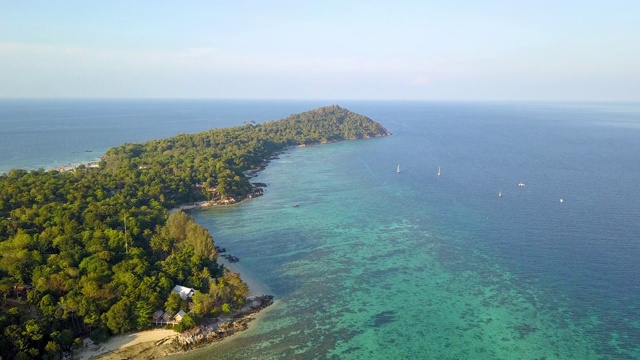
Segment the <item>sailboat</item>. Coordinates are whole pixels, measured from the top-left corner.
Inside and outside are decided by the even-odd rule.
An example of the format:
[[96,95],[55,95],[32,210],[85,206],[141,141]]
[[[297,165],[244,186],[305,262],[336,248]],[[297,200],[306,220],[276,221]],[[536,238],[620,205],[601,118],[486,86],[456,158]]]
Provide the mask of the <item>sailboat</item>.
[[397,173],[400,173],[400,167],[398,163],[397,169]]
[[500,198],[502,197],[502,193],[500,190],[498,194]]
[[441,174],[441,170],[439,165],[437,175],[438,176],[442,175]]

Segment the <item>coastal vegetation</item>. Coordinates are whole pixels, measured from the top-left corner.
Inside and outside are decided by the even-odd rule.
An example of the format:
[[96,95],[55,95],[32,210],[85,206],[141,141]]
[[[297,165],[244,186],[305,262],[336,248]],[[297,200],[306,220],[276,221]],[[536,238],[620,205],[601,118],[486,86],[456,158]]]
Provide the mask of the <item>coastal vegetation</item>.
[[[89,336],[96,341],[103,341],[112,335],[153,327],[152,316],[158,309],[176,314],[181,310],[187,314],[175,325],[179,331],[196,325],[201,318],[219,315],[241,307],[247,295],[247,288],[238,275],[230,272],[217,263],[218,254],[211,234],[182,211],[168,211],[181,205],[204,201],[220,204],[232,203],[261,193],[246,174],[264,167],[268,160],[288,147],[389,135],[380,124],[338,106],[330,106],[291,116],[282,120],[181,135],[140,144],[126,144],[107,150],[98,167],[78,166],[73,171],[13,170],[0,176],[0,327],[0,358],[56,358],[82,344],[81,337]],[[172,290],[176,284],[196,290],[191,298],[183,298]]]

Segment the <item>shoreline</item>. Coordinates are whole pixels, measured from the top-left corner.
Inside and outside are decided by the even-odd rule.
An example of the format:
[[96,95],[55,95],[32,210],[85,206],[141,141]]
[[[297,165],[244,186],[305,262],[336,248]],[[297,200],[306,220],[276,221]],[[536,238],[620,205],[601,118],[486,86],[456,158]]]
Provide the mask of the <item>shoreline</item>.
[[[249,323],[258,318],[259,312],[273,303],[273,297],[268,286],[257,280],[241,265],[237,263],[232,263],[219,254],[216,261],[231,271],[240,274],[241,279],[246,283],[250,291],[246,298],[247,303],[242,309],[216,321],[209,320],[193,329],[181,334],[171,329],[157,329],[118,335],[111,338],[106,343],[94,344],[89,338],[85,338],[83,347],[73,353],[71,359],[76,360],[90,360],[97,359],[110,360],[135,358],[148,360],[161,358],[214,344],[218,342],[231,340],[232,336],[249,328]],[[169,213],[181,210],[197,210],[215,206],[226,206],[239,204],[255,197],[251,195],[230,203],[212,200],[180,205],[176,208],[168,209]],[[270,162],[290,149],[290,146],[284,150],[276,153],[257,168],[249,170],[244,174],[249,178],[253,178],[267,167]],[[266,187],[266,183],[262,186],[254,185],[254,189]]]
[[[234,335],[249,329],[251,322],[259,318],[261,311],[273,303],[272,297],[267,296],[262,298],[255,298],[239,311],[226,317],[217,319],[211,319],[206,323],[182,333],[177,333],[172,330],[161,330],[157,332],[169,332],[173,333],[165,336],[159,333],[157,337],[153,337],[155,330],[121,335],[111,339],[107,343],[83,349],[80,353],[71,358],[75,360],[86,360],[95,359],[108,360],[139,359],[150,360],[164,358],[168,356],[185,354],[193,350],[204,348],[225,341],[232,341]],[[120,338],[128,339],[132,337],[142,339],[138,341],[124,341]],[[119,340],[112,344],[112,340]]]
[[[167,210],[170,214],[176,211],[193,210],[197,210],[204,209],[215,206],[224,206],[237,205],[246,201],[262,196],[264,192],[264,188],[268,186],[267,184],[259,182],[252,182],[253,190],[251,194],[248,194],[238,198],[234,198],[213,200],[206,200],[188,204],[183,204]],[[258,167],[246,170],[242,172],[243,174],[248,180],[257,177],[260,172],[264,171],[272,160],[280,159],[278,158],[297,146],[288,146],[283,149],[277,151],[272,155],[263,161]],[[296,147],[303,147],[306,145],[300,145]]]
[[226,316],[215,319],[209,319],[197,327],[182,333],[178,333],[171,329],[160,328],[114,336],[104,343],[96,344],[88,338],[84,338],[84,346],[73,353],[71,360],[88,360],[97,359],[110,360],[135,358],[140,359],[157,359],[203,347],[225,340],[229,340],[236,334],[248,329],[251,322],[258,318],[261,311],[273,304],[273,296],[267,294],[272,293],[266,285],[256,279],[242,266],[220,257],[216,260],[231,271],[238,273],[250,289],[243,308]]
[[[236,332],[237,336],[228,336],[204,343],[200,344],[199,346],[193,347],[183,351],[177,351],[166,355],[168,358],[177,360],[190,359],[190,354],[193,354],[198,357],[207,351],[206,349],[224,344],[234,340],[243,335],[251,336],[251,335],[255,330],[255,328],[266,314],[278,306],[280,301],[275,299],[272,304],[255,313],[250,321],[246,323],[246,327],[240,332]],[[109,358],[104,360],[117,360],[121,358]]]
[[[237,204],[261,195],[267,185],[249,181],[259,172],[265,170],[271,161],[290,150],[293,146],[287,144],[309,141],[316,142],[319,134],[323,138],[338,138],[342,140],[352,140],[342,135],[350,122],[354,123],[359,130],[362,125],[363,138],[368,138],[370,133],[375,134],[386,133],[375,137],[389,135],[381,125],[362,115],[351,112],[336,105],[301,113],[301,122],[292,115],[278,123],[274,122],[262,131],[244,132],[236,138],[246,144],[245,135],[253,141],[242,148],[249,153],[254,151],[257,156],[246,159],[231,147],[236,143],[228,141],[228,132],[221,131],[225,141],[218,141],[215,145],[205,142],[195,144],[201,136],[208,136],[204,131],[187,138],[194,143],[184,143],[176,141],[178,154],[199,156],[201,149],[214,149],[213,159],[222,159],[232,166],[220,168],[220,163],[208,163],[194,170],[216,175],[218,180],[214,182],[215,177],[204,179],[200,176],[180,177],[179,171],[195,171],[179,157],[172,158],[170,163],[165,163],[161,156],[167,155],[159,149],[152,149],[136,143],[122,145],[108,149],[99,162],[85,162],[60,164],[46,171],[54,173],[36,177],[38,181],[46,182],[52,178],[69,181],[70,175],[58,176],[57,173],[78,172],[77,178],[87,182],[85,193],[91,193],[97,186],[90,176],[94,176],[102,182],[113,182],[117,185],[107,195],[112,195],[119,190],[119,184],[129,185],[129,183],[112,176],[111,172],[126,173],[133,169],[132,184],[144,189],[151,184],[147,178],[139,176],[139,172],[147,168],[150,177],[157,175],[151,171],[166,168],[168,164],[174,167],[173,173],[169,171],[158,176],[161,181],[157,189],[153,188],[154,192],[125,193],[125,200],[135,200],[132,206],[134,210],[144,211],[144,204],[151,202],[151,206],[155,206],[147,228],[140,227],[151,234],[160,231],[159,223],[165,218],[167,212],[203,208],[215,205],[228,205]],[[247,286],[242,285],[241,292],[229,294],[234,289],[231,285],[236,285],[240,279],[236,276],[229,280],[231,290],[223,294],[224,304],[219,304],[219,299],[210,299],[216,310],[214,314],[220,318],[209,318],[212,313],[207,313],[202,320],[202,324],[181,334],[165,329],[128,333],[115,336],[101,344],[97,344],[85,339],[76,353],[66,351],[64,357],[86,359],[102,358],[106,356],[117,356],[124,349],[139,347],[144,348],[133,357],[156,358],[180,350],[186,350],[228,337],[248,328],[248,323],[256,318],[258,312],[273,303],[273,295],[257,295],[267,293],[247,272],[242,270],[243,265],[231,265],[238,259],[228,255],[229,262],[219,259],[221,265],[238,273]],[[89,206],[96,201],[93,197],[78,195],[78,202],[83,206]],[[119,319],[128,323],[126,329],[136,329],[129,315]],[[7,222],[17,228],[27,221],[20,221],[7,217]],[[174,324],[186,315],[182,311],[174,317],[166,316]],[[305,124],[313,121],[322,123],[317,132]],[[193,311],[193,302],[183,301],[182,306],[185,311]],[[121,327],[117,328],[110,323],[106,326],[114,333],[121,333],[125,328]],[[125,250],[128,250],[126,215],[124,221]],[[211,279],[211,275],[202,270],[200,278],[204,281]],[[26,199],[33,204],[42,201],[31,192],[32,198]],[[86,327],[79,330],[74,326],[74,334],[86,335]],[[296,136],[290,135],[288,131],[292,125],[298,128]],[[145,318],[145,325],[140,327],[149,328],[148,315],[143,313],[137,313]],[[173,329],[193,326],[195,321],[190,323],[184,322]],[[333,125],[336,120],[347,125],[335,129]],[[107,266],[118,266],[121,260],[117,258]],[[176,282],[184,279],[178,275],[168,278]],[[194,203],[184,203],[189,200],[215,199]],[[102,316],[100,326],[100,331],[108,321]],[[83,223],[81,229],[87,228],[91,230],[93,224]],[[238,171],[252,164],[252,169],[244,170],[242,175]],[[120,207],[119,203],[109,208],[115,212]],[[286,136],[276,136],[283,128],[286,132]],[[53,202],[57,206],[58,202],[65,204],[64,197],[60,196],[61,200]],[[146,262],[157,263],[159,258],[151,258]],[[236,176],[227,182],[223,181],[228,175],[232,176]],[[183,135],[179,134],[166,141],[172,141]],[[37,350],[42,351],[42,344],[38,341]],[[195,268],[196,259],[191,262],[191,268]],[[15,346],[19,350],[23,348],[22,343]],[[340,140],[325,141],[320,143],[332,143]],[[128,147],[133,147],[136,151],[130,153]],[[210,260],[215,259],[215,254],[211,252]],[[226,300],[228,295],[233,295],[234,299]],[[102,202],[101,194],[95,198]],[[223,284],[219,284],[220,290],[224,291]],[[31,176],[41,175],[41,170]],[[102,224],[104,219],[98,219],[98,224]],[[129,308],[134,303],[125,303]],[[166,321],[155,321],[164,325]],[[262,141],[266,142],[269,146],[263,146]],[[251,129],[251,125],[241,129]],[[15,176],[25,176],[21,172]],[[243,299],[244,292],[249,296]],[[68,201],[73,198],[67,194]],[[184,265],[186,260],[179,259]],[[68,186],[65,181],[61,186]],[[216,263],[211,262],[211,269]],[[56,340],[52,334],[54,345]],[[120,226],[115,230],[120,232]],[[303,143],[300,147],[308,146]],[[181,180],[180,184],[173,183]],[[85,171],[90,174],[84,176]],[[56,317],[63,318],[56,313]],[[76,195],[75,191],[70,195]],[[172,239],[178,241],[182,239]]]
[[242,265],[238,262],[234,263],[229,262],[228,260],[221,256],[219,256],[217,260],[218,264],[223,265],[231,271],[240,274],[241,279],[246,283],[249,289],[248,299],[264,295],[273,294],[271,290],[267,285],[262,282],[258,280]]
[[[117,354],[120,350],[139,345],[146,344],[145,348],[150,348],[157,347],[170,341],[177,337],[180,334],[170,329],[159,328],[161,329],[156,329],[119,335],[112,337],[106,343],[95,344],[88,338],[84,338],[84,344],[82,348],[73,353],[72,359],[77,360],[88,360],[101,358]],[[157,354],[163,356],[167,354]]]

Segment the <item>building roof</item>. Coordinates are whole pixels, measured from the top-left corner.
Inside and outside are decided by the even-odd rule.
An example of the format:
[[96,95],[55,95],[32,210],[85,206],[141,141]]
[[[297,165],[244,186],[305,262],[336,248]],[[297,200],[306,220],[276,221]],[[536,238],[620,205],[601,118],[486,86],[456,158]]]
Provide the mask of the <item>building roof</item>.
[[174,315],[174,313],[170,311],[166,311],[162,317],[165,320],[163,321],[169,322],[171,321]]
[[163,310],[159,310],[155,312],[154,312],[152,316],[153,319],[159,319],[163,316],[164,312]]
[[193,294],[195,290],[191,288],[184,287],[179,285],[177,285],[171,290],[179,294],[182,299],[186,299],[191,297]]
[[179,322],[180,320],[181,322],[182,318],[187,314],[182,310],[181,310],[175,315],[174,319]]

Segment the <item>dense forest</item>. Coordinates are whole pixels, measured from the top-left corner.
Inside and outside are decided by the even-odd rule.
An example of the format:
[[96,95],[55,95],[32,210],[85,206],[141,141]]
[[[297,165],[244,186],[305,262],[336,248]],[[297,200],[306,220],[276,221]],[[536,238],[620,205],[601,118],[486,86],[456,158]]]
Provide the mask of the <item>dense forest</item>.
[[[226,271],[216,261],[218,255],[211,235],[182,211],[168,212],[178,205],[206,200],[223,203],[241,200],[253,194],[254,189],[246,173],[265,165],[266,161],[290,146],[383,136],[390,134],[380,124],[338,106],[330,106],[291,116],[282,120],[181,135],[140,144],[126,144],[107,150],[98,167],[78,166],[73,171],[13,170],[0,176],[0,329],[0,355],[1,359],[38,358],[56,359],[82,344],[82,337],[88,336],[95,341],[102,341],[113,335],[152,327],[152,314],[159,309],[175,312],[182,310],[188,313],[175,327],[184,329],[197,323],[201,317],[214,316],[242,306],[248,288],[237,275]],[[197,290],[191,299],[184,299],[171,290],[177,284]]]

